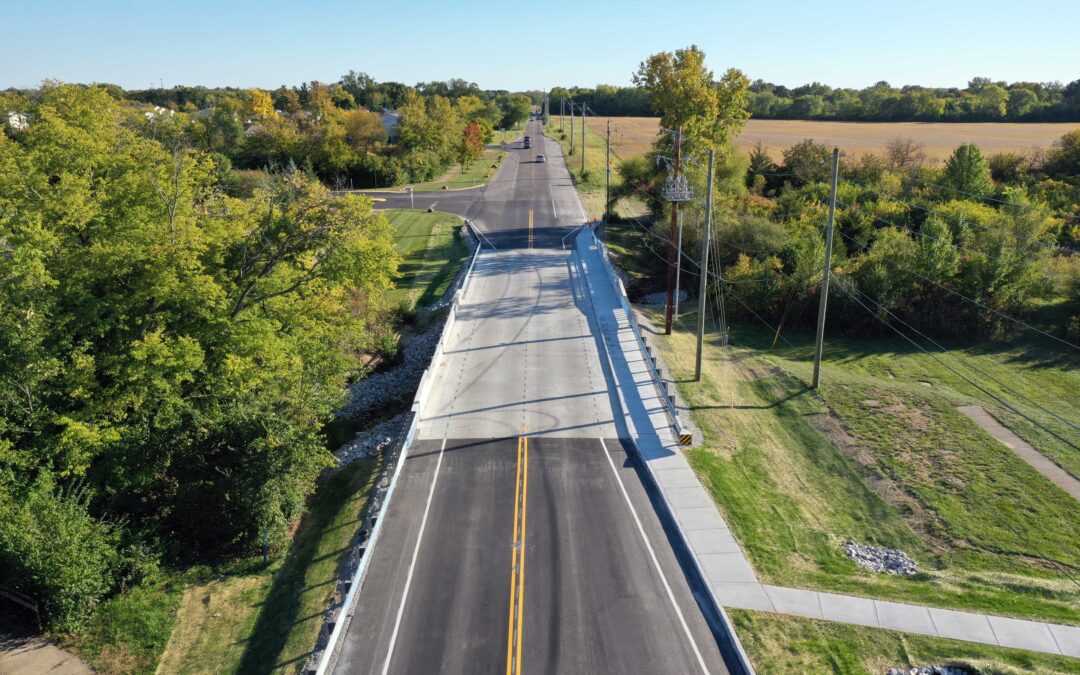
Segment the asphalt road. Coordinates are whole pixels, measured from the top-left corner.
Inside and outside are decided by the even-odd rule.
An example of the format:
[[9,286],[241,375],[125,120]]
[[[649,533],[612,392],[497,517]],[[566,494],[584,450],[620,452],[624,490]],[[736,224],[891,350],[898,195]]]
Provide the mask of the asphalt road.
[[[497,248],[529,248],[531,231],[533,248],[561,248],[561,241],[570,228],[581,224],[587,218],[579,202],[558,143],[541,135],[541,125],[533,120],[527,127],[532,143],[532,149],[525,149],[520,138],[508,144],[505,159],[488,184],[482,187],[467,189],[408,193],[399,191],[359,191],[381,200],[375,203],[376,208],[400,208],[433,209],[463,216],[475,223]],[[536,154],[545,154],[547,162],[536,162]],[[530,213],[533,225],[530,229]]]
[[[435,377],[416,440],[401,470],[399,481],[335,665],[339,673],[726,673],[723,658],[621,437],[625,436],[608,386],[576,254],[561,249],[561,238],[584,219],[556,144],[541,137],[536,122],[530,124],[533,150],[512,150],[489,186],[478,190],[422,196],[470,218],[499,248],[481,255]],[[535,153],[544,152],[550,161],[536,164]]]

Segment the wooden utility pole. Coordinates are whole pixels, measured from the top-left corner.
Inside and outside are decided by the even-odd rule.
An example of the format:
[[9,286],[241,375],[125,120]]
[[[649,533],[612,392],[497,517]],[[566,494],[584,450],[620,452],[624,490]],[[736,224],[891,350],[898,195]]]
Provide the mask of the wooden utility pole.
[[707,303],[707,291],[709,252],[712,214],[714,150],[709,148],[706,206],[706,216],[702,249],[698,306],[698,323],[695,374],[695,381],[700,381],[702,368],[703,341]]
[[611,135],[611,122],[608,118],[606,128],[606,166],[605,197],[604,220],[606,223],[609,217],[610,193],[611,159],[610,141]]
[[826,228],[825,259],[823,277],[820,293],[819,308],[816,333],[812,388],[818,388],[820,380],[820,369],[828,294],[831,272],[831,258],[833,241],[834,219],[838,178],[839,154],[839,149],[834,147],[830,198]]
[[573,153],[574,149],[574,103],[571,99],[569,102],[570,116],[570,153]]
[[586,143],[585,137],[586,131],[586,125],[585,104],[582,102],[581,109],[581,172],[583,176],[585,172],[585,165]]
[[[676,261],[675,242],[677,236],[679,201],[671,201],[671,217],[668,253],[667,286],[667,298],[665,310],[665,334],[670,335],[672,331],[673,305]],[[681,150],[682,136],[680,127],[675,130],[675,149],[673,181],[677,182],[681,166]]]

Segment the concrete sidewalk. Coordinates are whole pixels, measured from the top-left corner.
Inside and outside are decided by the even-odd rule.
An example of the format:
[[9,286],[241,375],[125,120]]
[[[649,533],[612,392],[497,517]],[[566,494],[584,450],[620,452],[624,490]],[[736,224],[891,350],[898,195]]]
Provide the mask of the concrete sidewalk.
[[1048,653],[1080,658],[1080,627],[1075,627],[768,585],[760,582],[712,499],[701,484],[679,448],[657,384],[653,381],[644,353],[631,324],[621,287],[615,282],[607,260],[589,229],[577,236],[578,253],[586,271],[602,335],[610,357],[616,387],[626,415],[626,423],[645,465],[718,606],[766,611]]

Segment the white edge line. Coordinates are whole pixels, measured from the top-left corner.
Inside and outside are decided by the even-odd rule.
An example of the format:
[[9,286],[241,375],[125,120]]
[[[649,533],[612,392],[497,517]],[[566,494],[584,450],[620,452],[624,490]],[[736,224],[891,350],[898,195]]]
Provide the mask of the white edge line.
[[625,486],[614,464],[603,438],[599,438],[600,442],[608,463],[611,468],[622,493],[636,524],[642,539],[648,551],[654,567],[659,575],[669,599],[678,617],[683,630],[692,647],[702,672],[709,674],[707,666],[678,604],[668,581],[659,563],[658,559],[646,533],[636,510],[633,505]]
[[446,437],[442,442],[435,470],[426,503],[420,527],[406,579],[405,585],[388,648],[382,671],[383,675],[388,673],[394,648],[399,632],[400,626],[423,536],[425,530],[434,491],[441,468],[441,464],[446,443]]

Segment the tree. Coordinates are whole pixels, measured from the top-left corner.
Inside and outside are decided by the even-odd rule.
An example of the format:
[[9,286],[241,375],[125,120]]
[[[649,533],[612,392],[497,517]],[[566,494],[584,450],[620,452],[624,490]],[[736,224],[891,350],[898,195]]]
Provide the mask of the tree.
[[1061,179],[1075,179],[1080,176],[1080,130],[1074,130],[1064,135],[1056,141],[1053,148],[1047,158],[1045,170],[1049,175]]
[[247,113],[252,116],[259,119],[268,119],[275,116],[274,101],[270,94],[260,89],[254,88],[249,90],[249,96],[247,108]]
[[343,116],[346,140],[356,153],[365,153],[374,149],[377,145],[386,141],[386,133],[380,114],[361,109],[347,111]]
[[962,144],[956,148],[946,162],[941,179],[943,184],[959,193],[980,198],[991,195],[993,188],[989,166],[978,147],[973,144]]
[[459,149],[458,159],[463,170],[473,161],[479,157],[483,150],[484,144],[479,125],[474,122],[465,125]]
[[704,66],[705,53],[695,45],[685,49],[655,54],[640,64],[633,78],[634,83],[648,90],[651,103],[661,114],[661,126],[671,129],[681,128],[684,135],[684,145],[688,152],[700,154],[709,149],[722,153],[733,135],[737,133],[749,116],[747,101],[749,81],[738,69],[729,69],[719,81],[714,81],[712,72]]
[[925,145],[908,138],[898,136],[888,140],[885,145],[887,166],[892,170],[907,173],[913,172],[921,168],[926,164],[927,156],[925,150]]
[[794,184],[799,185],[814,182],[823,182],[829,180],[831,151],[824,145],[816,143],[809,138],[783,151],[783,166],[785,171],[794,175]]
[[497,97],[496,102],[502,112],[502,118],[499,125],[508,129],[514,127],[521,122],[527,119],[532,107],[532,102],[530,98],[523,94],[505,94]]

